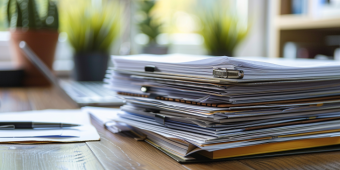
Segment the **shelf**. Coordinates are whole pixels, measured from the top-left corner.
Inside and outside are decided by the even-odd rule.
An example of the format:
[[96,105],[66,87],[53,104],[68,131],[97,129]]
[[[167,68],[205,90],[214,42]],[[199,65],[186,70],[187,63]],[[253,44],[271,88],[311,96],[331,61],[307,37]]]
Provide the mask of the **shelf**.
[[317,19],[306,16],[300,15],[302,16],[296,15],[282,15],[277,18],[276,23],[278,29],[283,30],[287,30],[306,29],[311,29],[330,28],[340,28],[340,17],[332,18],[319,18]]

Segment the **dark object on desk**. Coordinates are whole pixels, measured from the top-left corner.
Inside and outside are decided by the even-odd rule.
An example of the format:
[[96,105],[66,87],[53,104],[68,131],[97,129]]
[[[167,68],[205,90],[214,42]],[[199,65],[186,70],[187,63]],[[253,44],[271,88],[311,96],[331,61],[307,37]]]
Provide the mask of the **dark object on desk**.
[[79,126],[78,124],[60,123],[56,123],[42,122],[0,122],[0,130],[18,129],[29,129],[40,128],[53,129],[66,127],[70,127]]
[[167,54],[168,52],[168,47],[166,46],[162,46],[155,43],[151,43],[149,44],[144,47],[143,48],[143,53],[148,54]]
[[9,63],[6,63],[6,66],[4,66],[0,65],[0,87],[17,87],[22,86],[22,82],[24,77],[24,70],[14,66],[8,66]]
[[85,53],[83,54],[76,54],[74,57],[74,67],[72,75],[73,79],[77,81],[102,81],[104,78],[108,65],[109,56],[108,54],[100,53]]

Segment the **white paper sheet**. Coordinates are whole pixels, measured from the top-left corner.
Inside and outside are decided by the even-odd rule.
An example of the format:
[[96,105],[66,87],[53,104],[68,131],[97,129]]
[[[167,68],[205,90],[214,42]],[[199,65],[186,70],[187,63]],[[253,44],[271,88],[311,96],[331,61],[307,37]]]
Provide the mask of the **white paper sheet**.
[[88,141],[99,140],[100,137],[96,130],[91,124],[89,114],[78,109],[76,110],[48,110],[34,111],[16,112],[0,113],[0,121],[24,121],[47,122],[60,122],[67,123],[80,124],[81,126],[74,127],[54,130],[39,130],[35,129],[15,130],[0,130],[0,142],[59,142],[73,142]]
[[54,136],[58,136],[58,137],[62,135],[63,130],[59,129],[53,130],[41,130],[23,129],[19,129],[17,130],[0,130],[0,138],[19,138],[36,137],[41,137]]
[[[176,76],[186,76],[192,78],[198,78],[213,79],[212,71],[214,67],[243,70],[244,71],[244,75],[243,79],[225,79],[222,81],[231,82],[253,82],[264,81],[303,80],[326,79],[334,79],[339,78],[340,74],[337,70],[340,69],[340,62],[318,61],[318,63],[306,60],[301,60],[297,61],[293,60],[290,61],[286,60],[271,60],[266,58],[258,59],[230,57],[223,56],[219,57],[197,56],[178,54],[172,54],[170,55],[145,55],[121,56],[111,56],[116,70],[139,72],[137,75],[149,74],[155,77]],[[146,65],[152,65],[157,67],[157,74],[147,73],[143,72]]]

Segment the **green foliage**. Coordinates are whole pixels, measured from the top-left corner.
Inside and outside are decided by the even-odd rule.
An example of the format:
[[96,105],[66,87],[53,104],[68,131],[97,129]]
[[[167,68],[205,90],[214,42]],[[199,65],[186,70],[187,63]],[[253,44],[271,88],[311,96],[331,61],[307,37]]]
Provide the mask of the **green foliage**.
[[58,30],[59,26],[59,18],[57,5],[54,1],[48,0],[44,1],[47,7],[47,14],[41,17],[39,16],[38,7],[38,6],[35,0],[8,0],[7,9],[7,16],[8,26],[11,28],[20,28],[36,30],[43,29]]
[[149,43],[155,43],[156,39],[156,37],[160,34],[161,34],[160,28],[162,25],[162,24],[157,22],[152,15],[151,11],[155,5],[156,2],[152,0],[141,0],[139,1],[138,1],[140,9],[140,11],[138,12],[141,17],[141,19],[138,25],[140,29],[141,32],[145,34],[149,37]]
[[72,2],[66,0],[62,2],[61,6],[63,10],[61,17],[62,26],[61,31],[67,32],[68,39],[76,54],[97,52],[100,53],[108,54],[111,48],[110,48],[115,39],[119,36],[121,24],[122,10],[120,5],[114,1],[103,2],[103,4],[99,6],[94,6],[90,1],[78,0],[72,0]]
[[244,39],[248,32],[248,27],[240,22],[240,18],[236,15],[230,11],[230,8],[224,9],[227,7],[220,5],[214,5],[210,8],[201,8],[200,13],[198,14],[201,24],[202,29],[199,32],[204,39],[204,44],[210,55],[219,56],[233,56],[233,53],[236,46]]
[[0,31],[2,31],[6,30],[7,26],[7,19],[6,12],[7,2],[5,1],[0,0]]

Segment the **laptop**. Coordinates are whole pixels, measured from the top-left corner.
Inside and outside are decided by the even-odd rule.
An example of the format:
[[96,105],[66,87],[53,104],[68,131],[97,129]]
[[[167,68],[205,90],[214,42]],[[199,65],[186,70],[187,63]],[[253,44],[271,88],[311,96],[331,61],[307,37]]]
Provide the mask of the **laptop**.
[[20,41],[19,46],[26,55],[26,56],[46,77],[55,87],[64,93],[69,97],[77,104],[80,106],[120,106],[124,104],[124,101],[116,97],[116,92],[110,90],[104,87],[104,82],[84,82],[68,80],[59,80],[52,72],[39,58],[30,48],[25,41]]

